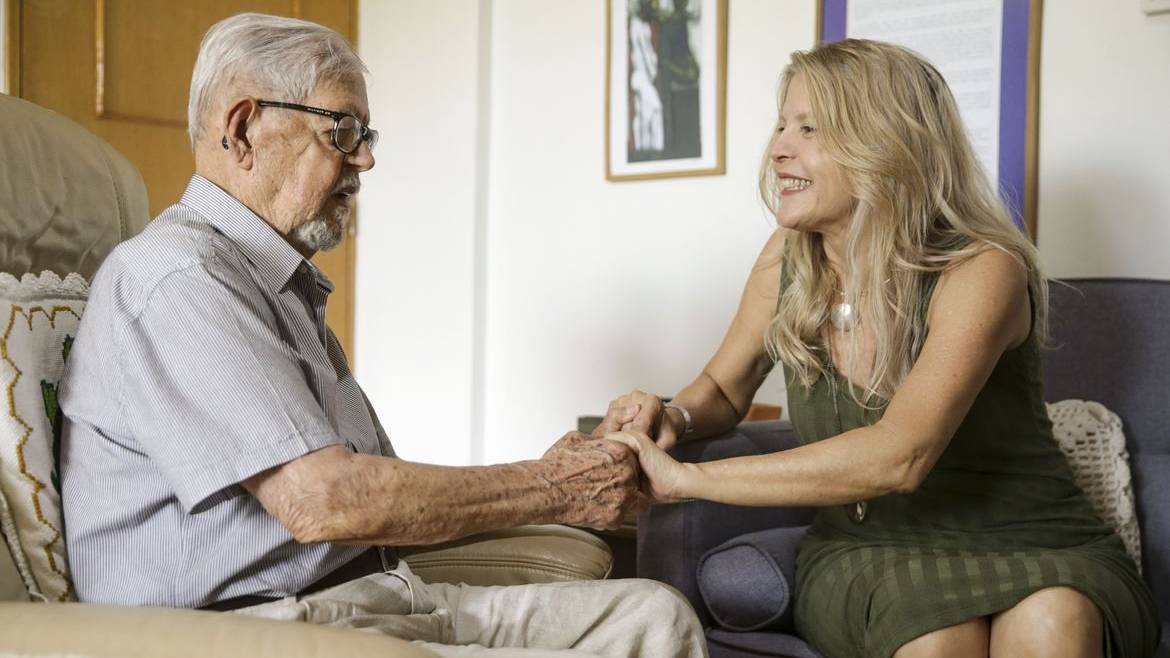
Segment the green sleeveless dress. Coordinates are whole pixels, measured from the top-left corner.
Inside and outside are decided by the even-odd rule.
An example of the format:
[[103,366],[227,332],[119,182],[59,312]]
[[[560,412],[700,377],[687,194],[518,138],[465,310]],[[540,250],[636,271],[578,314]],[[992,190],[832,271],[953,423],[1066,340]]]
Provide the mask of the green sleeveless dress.
[[[914,493],[886,495],[859,505],[822,507],[798,550],[794,610],[797,632],[827,658],[891,656],[901,645],[926,633],[1010,608],[1027,596],[1046,587],[1069,586],[1087,595],[1103,613],[1107,657],[1151,657],[1159,642],[1160,626],[1152,597],[1118,536],[1103,524],[1073,480],[1065,457],[1055,442],[1041,394],[1040,357],[1037,342],[1032,335],[1023,344],[1004,353],[941,458]],[[786,366],[788,405],[795,430],[802,444],[819,441],[879,420],[884,409],[865,410],[847,390],[852,384],[834,370],[806,388]],[[929,300],[935,278],[929,278],[923,299]]]

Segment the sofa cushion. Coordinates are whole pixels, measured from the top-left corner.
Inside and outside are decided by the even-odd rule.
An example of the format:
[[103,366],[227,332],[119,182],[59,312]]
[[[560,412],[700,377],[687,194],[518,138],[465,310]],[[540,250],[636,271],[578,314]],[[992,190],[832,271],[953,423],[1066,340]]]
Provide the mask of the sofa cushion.
[[793,625],[790,601],[794,582],[795,558],[797,546],[808,526],[769,529],[736,537],[710,550],[700,558],[697,568],[698,587],[705,604],[715,621],[723,628],[735,631],[750,631],[764,629],[792,631]]
[[1053,435],[1069,462],[1076,483],[1085,493],[1094,509],[1104,522],[1116,531],[1123,541],[1130,556],[1141,571],[1141,542],[1132,486],[1128,451],[1120,417],[1097,402],[1069,399],[1046,405],[1053,425]]
[[32,599],[68,602],[74,595],[65,553],[58,468],[60,437],[60,419],[56,395],[68,350],[77,331],[88,290],[85,280],[74,273],[63,279],[48,271],[40,276],[27,274],[19,281],[9,274],[0,273],[0,388],[7,400],[0,418],[0,493],[8,504],[0,509],[0,528]]

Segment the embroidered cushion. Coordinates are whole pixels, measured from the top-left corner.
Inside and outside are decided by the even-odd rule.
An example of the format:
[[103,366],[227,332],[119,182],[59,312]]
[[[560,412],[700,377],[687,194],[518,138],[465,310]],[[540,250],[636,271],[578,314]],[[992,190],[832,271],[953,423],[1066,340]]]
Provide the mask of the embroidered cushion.
[[[0,531],[0,602],[14,601],[19,602],[28,601],[30,598],[25,580],[13,557],[10,549],[3,538],[7,536],[4,532]],[[0,495],[0,519],[11,518],[5,499]]]
[[1068,459],[1076,483],[1085,493],[1093,507],[1102,520],[1119,534],[1130,556],[1141,571],[1141,544],[1132,486],[1129,459],[1120,417],[1097,402],[1069,399],[1047,405],[1055,439]]
[[60,417],[56,395],[68,353],[80,321],[88,291],[86,280],[74,273],[63,279],[49,271],[38,276],[26,273],[21,280],[0,272],[0,388],[6,400],[0,416],[0,491],[7,504],[0,506],[0,528],[32,599],[65,602],[75,598],[65,553],[59,479]]

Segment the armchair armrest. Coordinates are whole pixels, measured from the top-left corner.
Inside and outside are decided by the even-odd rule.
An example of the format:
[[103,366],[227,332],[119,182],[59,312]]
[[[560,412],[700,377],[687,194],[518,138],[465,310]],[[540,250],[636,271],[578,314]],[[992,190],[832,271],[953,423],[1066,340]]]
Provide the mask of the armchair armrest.
[[229,613],[156,608],[128,608],[76,603],[0,603],[0,654],[27,657],[83,656],[87,658],[215,658],[223,656],[248,656],[252,658],[322,658],[339,656],[381,658],[437,658],[436,654],[405,641],[383,635],[302,623],[270,620]]
[[[707,551],[733,537],[770,528],[803,526],[811,524],[814,514],[813,508],[791,507],[742,507],[702,501],[694,501],[680,504],[654,506],[640,516],[638,525],[637,572],[639,577],[653,579],[670,584],[687,597],[706,627],[713,622],[699,592],[696,576],[698,561]],[[739,456],[767,454],[799,445],[789,421],[742,422],[732,433],[710,439],[681,444],[671,454],[680,461],[698,463]]]
[[512,585],[580,580],[594,580],[607,578],[612,567],[612,553],[603,540],[585,531],[561,525],[532,525],[484,533],[436,545],[398,548],[399,556],[408,563],[413,573],[425,582],[466,583],[472,585]]

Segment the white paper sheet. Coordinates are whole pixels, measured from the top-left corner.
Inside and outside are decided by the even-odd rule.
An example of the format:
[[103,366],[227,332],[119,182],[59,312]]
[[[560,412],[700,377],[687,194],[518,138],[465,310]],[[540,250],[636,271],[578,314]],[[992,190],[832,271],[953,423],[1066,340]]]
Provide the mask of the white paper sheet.
[[907,47],[926,57],[944,76],[955,97],[975,150],[991,181],[998,181],[998,150],[1003,0],[848,0],[846,32],[849,37],[887,41]]

